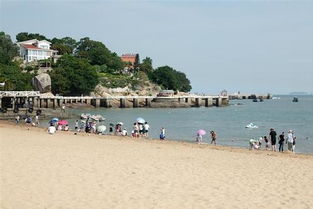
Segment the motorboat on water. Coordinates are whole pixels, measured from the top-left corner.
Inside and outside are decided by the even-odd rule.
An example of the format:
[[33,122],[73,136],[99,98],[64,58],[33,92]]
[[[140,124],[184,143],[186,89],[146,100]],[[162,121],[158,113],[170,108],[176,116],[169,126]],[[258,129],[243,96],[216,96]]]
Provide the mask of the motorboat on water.
[[279,97],[272,97],[273,100],[279,100],[281,98]]
[[251,123],[245,126],[247,127],[244,128],[250,128],[251,129],[258,128],[258,126],[254,125],[256,124]]
[[298,98],[296,97],[294,97],[292,101],[293,102],[298,102]]
[[97,121],[101,121],[100,122],[105,120],[105,118],[101,115],[94,115],[82,113],[81,116],[80,114],[81,119],[85,119],[85,120],[89,118],[90,119]]

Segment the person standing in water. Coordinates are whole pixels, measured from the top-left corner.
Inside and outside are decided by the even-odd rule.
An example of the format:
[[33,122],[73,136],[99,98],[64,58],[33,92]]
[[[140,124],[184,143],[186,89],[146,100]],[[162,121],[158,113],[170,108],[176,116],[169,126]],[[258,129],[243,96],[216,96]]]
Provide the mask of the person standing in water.
[[284,133],[283,131],[279,136],[279,152],[283,152],[284,150],[283,151],[284,146],[284,142],[285,138]]
[[293,137],[292,130],[289,130],[287,136],[287,142],[286,140],[288,151],[292,151],[293,145]]
[[269,135],[270,137],[272,147],[272,151],[276,151],[276,135],[277,135],[276,131],[272,128],[271,127]]
[[210,131],[211,135],[211,144],[215,143],[214,144],[216,145],[217,136],[216,132],[212,131]]
[[160,136],[160,140],[165,140],[165,128],[163,127],[162,126]]
[[292,152],[295,153],[296,137],[296,135],[295,137],[294,132],[292,132],[293,139]]

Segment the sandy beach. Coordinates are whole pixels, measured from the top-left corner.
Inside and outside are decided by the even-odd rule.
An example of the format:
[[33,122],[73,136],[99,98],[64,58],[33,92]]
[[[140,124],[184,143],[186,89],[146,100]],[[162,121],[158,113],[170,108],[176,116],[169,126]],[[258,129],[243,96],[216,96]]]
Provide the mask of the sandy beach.
[[170,141],[162,141],[147,139],[133,139],[126,137],[87,135],[75,135],[71,132],[65,133],[59,132],[54,135],[48,135],[44,129],[19,126],[1,121],[0,126],[0,208],[6,209],[79,209],[134,208],[138,209],[157,208],[180,209],[203,208],[236,208],[240,209],[251,208],[313,208],[313,156],[287,153],[275,153],[267,151],[250,151],[246,149],[204,145]]

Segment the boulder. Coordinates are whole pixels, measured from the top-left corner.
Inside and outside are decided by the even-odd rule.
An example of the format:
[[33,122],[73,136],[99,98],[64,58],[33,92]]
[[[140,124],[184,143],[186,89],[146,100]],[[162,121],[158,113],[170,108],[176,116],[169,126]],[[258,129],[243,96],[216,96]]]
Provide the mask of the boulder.
[[51,90],[51,79],[48,73],[43,73],[36,76],[32,79],[32,83],[34,90],[39,91],[41,92],[39,93],[44,93],[52,91]]

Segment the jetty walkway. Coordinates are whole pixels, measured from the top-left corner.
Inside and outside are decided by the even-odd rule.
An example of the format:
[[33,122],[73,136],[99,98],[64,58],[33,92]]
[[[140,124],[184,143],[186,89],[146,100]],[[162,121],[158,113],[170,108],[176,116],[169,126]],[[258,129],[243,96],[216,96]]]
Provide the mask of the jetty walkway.
[[103,97],[81,96],[49,96],[36,91],[0,91],[0,108],[13,109],[17,107],[23,107],[28,106],[34,108],[56,108],[64,106],[62,105],[74,104],[91,105],[95,107],[102,107],[109,108],[113,107],[124,108],[155,107],[161,106],[164,104],[171,104],[168,106],[199,107],[203,106],[206,107],[216,106],[218,107],[228,105],[229,100],[228,96],[200,96],[196,95],[176,96],[165,97],[149,96],[117,96]]

